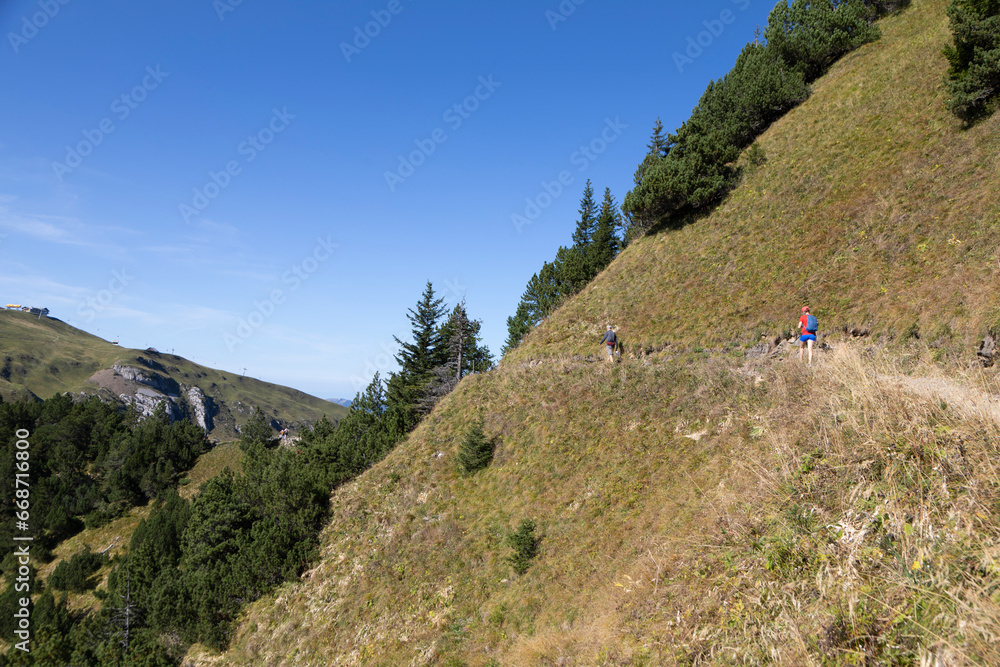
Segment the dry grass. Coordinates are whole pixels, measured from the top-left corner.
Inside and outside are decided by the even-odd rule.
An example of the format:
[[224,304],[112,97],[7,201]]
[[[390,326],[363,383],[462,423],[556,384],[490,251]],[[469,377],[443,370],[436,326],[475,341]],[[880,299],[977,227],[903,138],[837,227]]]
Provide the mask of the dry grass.
[[[249,609],[231,652],[220,658],[198,650],[191,664],[209,664],[209,658],[235,664],[700,665],[756,664],[815,665],[882,664],[992,664],[997,621],[994,585],[999,566],[994,511],[1000,501],[995,464],[998,427],[990,415],[956,398],[946,405],[915,378],[934,377],[938,369],[908,357],[844,345],[822,355],[811,370],[786,357],[749,363],[735,357],[667,356],[610,366],[562,359],[469,379],[384,463],[333,495],[334,518],[323,537],[323,557],[312,572]],[[503,442],[491,467],[471,478],[461,475],[452,459],[462,435],[479,413]],[[505,563],[503,537],[525,515],[539,522],[542,552],[524,577],[515,577]],[[947,379],[952,397],[979,397],[981,377]]]
[[218,445],[201,456],[182,481],[180,488],[180,495],[185,498],[192,498],[204,482],[220,473],[227,468],[238,474],[241,470],[241,465],[243,454],[238,442],[234,441]]
[[[127,550],[132,534],[137,525],[149,515],[150,506],[131,508],[128,514],[98,528],[86,529],[74,536],[60,543],[53,551],[54,558],[51,562],[38,566],[37,576],[38,580],[45,580],[55,569],[59,563],[88,548],[93,552],[104,552],[110,558]],[[91,591],[84,593],[68,593],[67,605],[72,610],[95,610],[100,608],[101,602]],[[106,588],[111,566],[106,564],[97,574],[98,586]]]

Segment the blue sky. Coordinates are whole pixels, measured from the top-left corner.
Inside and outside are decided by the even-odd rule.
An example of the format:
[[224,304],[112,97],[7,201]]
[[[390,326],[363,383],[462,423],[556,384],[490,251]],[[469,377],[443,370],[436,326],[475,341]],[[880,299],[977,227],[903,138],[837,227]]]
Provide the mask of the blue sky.
[[710,79],[724,75],[774,5],[760,0],[718,0],[690,3],[555,0],[466,3],[413,0],[316,1],[208,0],[135,1],[18,0],[0,2],[0,302],[48,307],[54,317],[124,346],[172,351],[197,362],[297,388],[319,396],[352,398],[377,371],[392,371],[393,336],[409,338],[406,309],[414,306],[429,279],[451,306],[465,296],[470,314],[483,321],[484,340],[497,355],[526,282],[572,233],[585,181],[591,179],[599,200],[606,186],[621,204],[658,116],[669,131],[684,122]]

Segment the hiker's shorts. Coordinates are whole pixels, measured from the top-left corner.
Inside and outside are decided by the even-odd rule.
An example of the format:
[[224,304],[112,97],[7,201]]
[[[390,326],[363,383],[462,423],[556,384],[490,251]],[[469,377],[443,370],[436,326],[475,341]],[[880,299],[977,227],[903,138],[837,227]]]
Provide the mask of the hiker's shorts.
[[609,357],[613,357],[615,344],[608,344],[606,345]]
[[816,340],[816,335],[814,334],[805,334],[800,336],[800,342],[812,341],[815,342]]

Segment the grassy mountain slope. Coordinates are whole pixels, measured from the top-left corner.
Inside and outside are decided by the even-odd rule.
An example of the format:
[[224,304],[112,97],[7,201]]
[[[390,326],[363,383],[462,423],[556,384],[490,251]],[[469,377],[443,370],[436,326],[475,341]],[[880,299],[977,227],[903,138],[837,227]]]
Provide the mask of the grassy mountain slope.
[[943,80],[948,66],[940,51],[950,40],[944,2],[922,2],[880,23],[885,37],[848,55],[815,84],[812,98],[780,119],[759,141],[768,158],[765,164],[746,173],[743,182],[717,210],[676,232],[647,237],[634,244],[581,294],[543,323],[514,354],[519,359],[569,352],[593,352],[606,323],[620,328],[620,337],[634,349],[673,343],[684,348],[745,344],[792,331],[801,305],[810,304],[826,333],[854,329],[897,339],[914,333],[965,356],[989,329],[1000,329],[994,286],[1000,274],[1000,115],[966,132],[946,109]]
[[[884,38],[845,58],[815,85],[814,96],[760,139],[769,157],[713,214],[635,243],[588,288],[548,319],[495,371],[465,379],[384,462],[335,492],[317,567],[248,608],[230,650],[220,657],[194,647],[187,657],[191,664],[332,665],[694,665],[998,664],[1000,546],[1000,401],[996,370],[962,367],[996,316],[998,120],[963,133],[943,108],[941,48],[948,39],[944,0],[916,0],[906,12],[882,22]],[[783,348],[770,357],[747,360],[748,345],[790,332],[804,301],[809,301],[826,331],[869,329],[881,343],[840,334],[811,370]],[[460,473],[454,459],[466,430],[479,417],[499,444],[493,464],[471,477]],[[537,521],[540,551],[524,575],[512,574],[505,537],[525,517]],[[586,358],[608,320],[639,355],[613,365]]]
[[290,388],[205,367],[178,356],[123,348],[75,328],[57,319],[32,316],[26,313],[3,310],[0,314],[0,393],[7,399],[35,395],[44,399],[61,392],[114,395],[87,380],[95,373],[118,364],[138,368],[149,374],[173,380],[179,386],[197,386],[214,401],[218,410],[211,435],[224,441],[237,436],[236,426],[245,423],[253,407],[258,406],[267,414],[285,424],[298,425],[316,422],[324,413],[334,420],[347,412],[346,408]]

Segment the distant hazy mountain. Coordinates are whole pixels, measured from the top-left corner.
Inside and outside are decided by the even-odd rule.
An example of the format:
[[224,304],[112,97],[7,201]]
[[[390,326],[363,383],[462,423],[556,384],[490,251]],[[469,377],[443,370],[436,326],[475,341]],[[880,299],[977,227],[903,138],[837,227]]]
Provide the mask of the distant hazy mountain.
[[351,407],[352,401],[348,399],[336,398],[331,398],[326,400],[345,407]]

